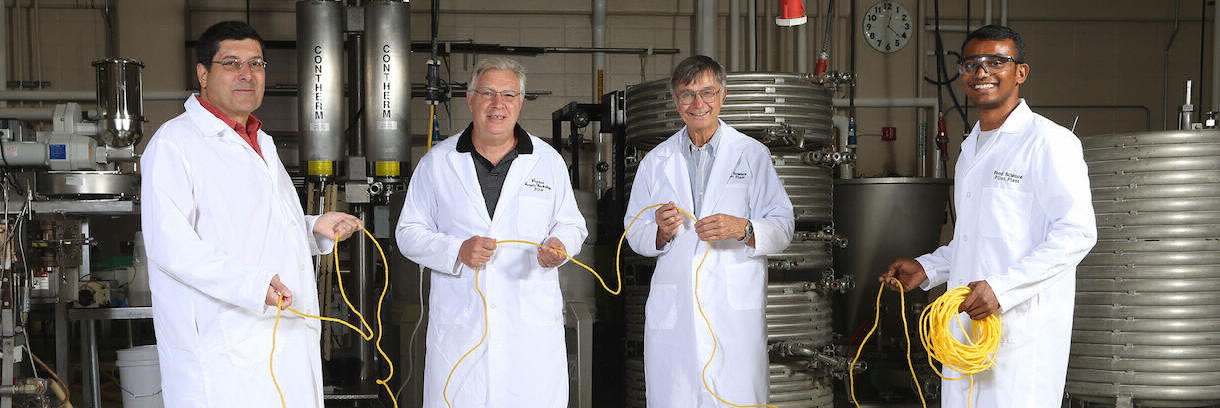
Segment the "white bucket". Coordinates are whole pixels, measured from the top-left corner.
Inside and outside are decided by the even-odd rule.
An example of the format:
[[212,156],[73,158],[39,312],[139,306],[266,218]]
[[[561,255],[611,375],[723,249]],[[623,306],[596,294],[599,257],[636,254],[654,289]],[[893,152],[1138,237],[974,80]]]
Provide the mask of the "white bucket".
[[161,380],[156,345],[146,345],[117,351],[118,358],[116,364],[120,373],[120,386],[122,394],[123,408],[164,408],[161,392]]

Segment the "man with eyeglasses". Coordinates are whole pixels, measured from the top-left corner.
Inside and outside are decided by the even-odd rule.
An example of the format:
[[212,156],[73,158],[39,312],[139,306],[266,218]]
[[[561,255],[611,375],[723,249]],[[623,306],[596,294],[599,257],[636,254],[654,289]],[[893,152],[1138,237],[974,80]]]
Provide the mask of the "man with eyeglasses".
[[[645,375],[649,408],[724,407],[720,398],[735,404],[750,405],[768,402],[768,367],[765,320],[766,256],[786,250],[794,231],[793,208],[773,166],[768,148],[720,120],[718,115],[728,92],[724,67],[707,56],[697,55],[681,61],[674,69],[669,86],[677,110],[686,126],[648,153],[640,162],[629,200],[624,227],[643,209],[658,202],[666,204],[641,216],[627,231],[627,238],[635,253],[658,259],[645,310]],[[698,220],[690,220],[679,208],[693,214]],[[704,374],[704,367],[714,354],[715,358]],[[715,341],[707,325],[715,331]]]
[[[273,140],[260,129],[260,121],[250,113],[261,105],[265,77],[261,38],[253,28],[243,22],[231,21],[215,24],[202,34],[196,49],[196,69],[201,91],[185,101],[185,112],[161,126],[142,153],[142,226],[147,255],[164,406],[172,407],[280,407],[281,401],[271,377],[271,361],[287,407],[323,407],[319,321],[285,313],[276,324],[277,305],[317,316],[319,311],[312,256],[329,252],[335,239],[343,240],[363,228],[359,218],[336,212],[311,217],[304,214],[293,183],[280,160]],[[272,331],[277,333],[272,361]]]
[[[576,256],[588,234],[584,219],[578,210],[564,160],[555,149],[517,124],[525,96],[526,71],[518,62],[503,58],[487,58],[475,65],[466,96],[473,121],[462,132],[439,143],[422,157],[412,176],[395,233],[402,255],[431,271],[423,404],[424,408],[471,407],[565,408],[568,403],[568,382],[561,295],[557,268],[567,260],[561,252]],[[500,240],[519,240],[538,243],[540,247],[519,243],[496,244]]]
[[[896,260],[880,278],[889,288],[897,290],[897,281],[908,291],[917,287],[926,290],[947,282],[949,288],[967,286],[972,290],[958,309],[976,321],[998,312],[1002,322],[999,348],[994,357],[997,366],[973,376],[973,391],[970,381],[942,381],[942,407],[1058,407],[1062,403],[1069,352],[1075,292],[1075,268],[1096,242],[1096,228],[1086,165],[1079,140],[1070,131],[1033,112],[1018,94],[1030,71],[1022,38],[1008,27],[989,25],[972,32],[963,45],[960,71],[967,96],[977,105],[978,121],[964,143],[956,167],[955,194],[956,220],[952,242],[927,255]],[[960,342],[968,344],[956,324],[949,325]],[[961,377],[959,373],[947,368],[946,377]]]

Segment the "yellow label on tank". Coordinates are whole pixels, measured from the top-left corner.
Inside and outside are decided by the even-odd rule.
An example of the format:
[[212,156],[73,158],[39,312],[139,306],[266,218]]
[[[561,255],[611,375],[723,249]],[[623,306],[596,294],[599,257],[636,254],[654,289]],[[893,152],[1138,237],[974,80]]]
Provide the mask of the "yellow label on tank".
[[319,175],[334,175],[334,161],[309,161],[307,165],[308,175],[314,176]]
[[374,176],[400,176],[400,162],[394,161],[377,161],[374,166]]

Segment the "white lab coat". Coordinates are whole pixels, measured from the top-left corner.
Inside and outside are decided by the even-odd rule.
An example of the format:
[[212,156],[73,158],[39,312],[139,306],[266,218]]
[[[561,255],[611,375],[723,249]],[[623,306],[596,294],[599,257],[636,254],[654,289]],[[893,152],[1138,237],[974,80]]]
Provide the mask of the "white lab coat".
[[[970,406],[1040,408],[1061,406],[1069,351],[1075,292],[1075,268],[1096,242],[1096,230],[1087,170],[1078,138],[1068,130],[1031,111],[1023,99],[989,142],[978,151],[978,124],[964,143],[956,167],[955,194],[956,222],[952,242],[918,259],[929,277],[920,287],[926,290],[945,282],[951,288],[986,279],[999,301],[1002,326],[995,367],[974,376],[975,385]],[[942,407],[966,407],[969,379],[942,382]],[[970,320],[965,314],[958,315],[966,324]],[[956,373],[949,369],[945,376],[957,377]],[[951,330],[959,332],[956,324],[950,324]]]
[[[272,382],[269,365],[276,308],[263,305],[271,279],[276,273],[295,296],[292,307],[315,316],[319,311],[311,255],[329,250],[334,242],[311,233],[315,217],[304,216],[293,183],[281,163],[272,139],[260,130],[257,138],[264,157],[260,158],[242,137],[200,105],[195,95],[185,102],[186,112],[161,126],[148,144],[142,158],[142,226],[149,264],[153,311],[165,406],[179,408],[212,407],[279,407],[281,402]],[[275,350],[275,374],[289,408],[322,407],[319,321],[285,312],[279,324]]]
[[[766,352],[765,295],[767,278],[766,255],[782,252],[790,244],[794,229],[794,216],[791,202],[778,177],[767,147],[720,121],[723,131],[709,176],[699,218],[721,213],[751,220],[757,244],[752,248],[736,240],[715,241],[699,273],[699,296],[720,345],[707,372],[707,384],[724,399],[737,404],[764,404],[768,397],[768,360]],[[694,231],[694,223],[687,216],[672,240],[660,249],[656,249],[655,209],[648,209],[627,232],[628,240],[635,253],[658,258],[645,311],[645,366],[647,397],[649,408],[684,408],[725,406],[708,393],[700,376],[712,351],[713,340],[696,307],[694,292],[696,271],[707,244]],[[687,132],[685,127],[646,155],[638,167],[624,223],[625,227],[645,206],[672,201],[679,207],[690,212],[694,208],[688,166],[681,152]]]
[[[542,243],[548,237],[558,237],[570,255],[577,255],[588,233],[576,203],[563,158],[539,138],[530,136],[534,151],[514,158],[503,185],[493,218],[489,216],[475,170],[472,154],[455,150],[460,133],[434,146],[420,161],[411,179],[395,234],[403,255],[432,271],[424,380],[424,408],[446,408],[442,393],[448,375],[461,356],[478,343],[484,330],[484,309],[475,288],[475,271],[458,260],[460,244],[473,236]],[[479,273],[479,285],[486,297],[487,340],[458,366],[446,392],[453,407],[485,407],[560,408],[568,406],[568,383],[561,296],[557,268],[542,268],[537,261],[537,247],[518,243],[502,243]]]

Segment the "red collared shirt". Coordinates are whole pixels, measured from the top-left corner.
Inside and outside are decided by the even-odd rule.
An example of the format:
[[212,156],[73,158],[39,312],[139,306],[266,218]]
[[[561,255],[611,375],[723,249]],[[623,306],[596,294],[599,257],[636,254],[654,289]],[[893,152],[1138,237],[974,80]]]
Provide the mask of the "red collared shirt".
[[207,110],[215,116],[220,119],[246,141],[261,158],[262,156],[261,151],[257,139],[258,132],[261,127],[261,121],[251,114],[249,114],[245,127],[225,114],[213,105],[201,98],[197,98],[200,104]]

